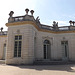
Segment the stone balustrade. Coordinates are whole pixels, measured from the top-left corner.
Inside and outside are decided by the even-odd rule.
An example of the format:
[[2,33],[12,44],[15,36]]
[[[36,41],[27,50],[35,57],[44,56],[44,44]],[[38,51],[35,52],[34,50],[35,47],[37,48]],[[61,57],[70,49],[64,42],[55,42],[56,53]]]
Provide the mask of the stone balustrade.
[[26,15],[22,16],[13,17],[14,12],[12,10],[9,14],[9,16],[10,16],[8,20],[8,23],[18,22],[23,21],[31,21],[35,22],[38,27],[42,29],[45,29],[55,31],[62,31],[75,30],[75,22],[70,20],[70,22],[69,20],[70,26],[64,26],[58,27],[58,22],[53,21],[53,25],[52,23],[53,26],[50,26],[41,24],[39,20],[40,20],[39,17],[39,16],[35,19],[33,15],[34,11],[35,10],[32,10],[30,11],[31,15],[28,15],[29,9],[27,9],[29,8],[25,9],[26,13]]

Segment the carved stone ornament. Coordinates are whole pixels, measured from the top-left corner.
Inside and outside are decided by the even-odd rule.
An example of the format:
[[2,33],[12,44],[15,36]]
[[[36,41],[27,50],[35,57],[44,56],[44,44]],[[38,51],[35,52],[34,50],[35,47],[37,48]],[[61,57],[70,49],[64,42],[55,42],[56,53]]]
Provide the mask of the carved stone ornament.
[[18,28],[17,33],[18,34],[20,34],[20,30]]
[[1,27],[1,33],[3,31],[3,27]]
[[49,40],[53,46],[53,37],[45,36],[47,37],[42,37],[43,39],[43,43],[44,41],[45,40]]
[[29,9],[27,9],[29,8],[25,9],[26,13],[26,15],[28,15]]
[[32,16],[33,16],[34,10],[32,10],[30,11]]
[[10,11],[9,16],[12,17],[14,13],[13,11]]

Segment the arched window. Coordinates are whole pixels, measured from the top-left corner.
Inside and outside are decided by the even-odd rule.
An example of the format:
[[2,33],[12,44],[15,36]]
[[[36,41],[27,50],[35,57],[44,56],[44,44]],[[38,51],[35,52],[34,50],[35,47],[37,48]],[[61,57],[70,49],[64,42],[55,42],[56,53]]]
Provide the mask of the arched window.
[[51,59],[51,44],[49,40],[45,40],[44,43],[44,59]]
[[50,44],[49,40],[46,40],[45,39],[44,44]]

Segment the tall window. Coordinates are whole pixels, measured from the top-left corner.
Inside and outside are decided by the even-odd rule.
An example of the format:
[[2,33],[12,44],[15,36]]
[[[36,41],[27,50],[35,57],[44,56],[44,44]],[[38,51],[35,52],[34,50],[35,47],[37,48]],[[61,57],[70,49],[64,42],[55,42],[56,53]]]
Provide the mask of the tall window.
[[45,40],[44,43],[44,59],[51,59],[51,45],[49,40]]
[[63,54],[64,59],[66,57],[67,59],[68,55],[68,41],[63,41],[61,42]]
[[21,51],[22,39],[22,35],[17,35],[15,36],[14,49],[14,57],[21,57]]

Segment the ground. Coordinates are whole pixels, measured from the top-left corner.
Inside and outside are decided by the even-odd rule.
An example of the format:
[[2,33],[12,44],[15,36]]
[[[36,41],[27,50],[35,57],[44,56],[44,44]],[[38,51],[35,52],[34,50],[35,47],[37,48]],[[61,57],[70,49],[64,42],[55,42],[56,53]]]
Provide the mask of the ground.
[[75,75],[75,64],[63,65],[28,65],[30,66],[26,65],[19,65],[15,66],[11,65],[0,64],[0,75]]

